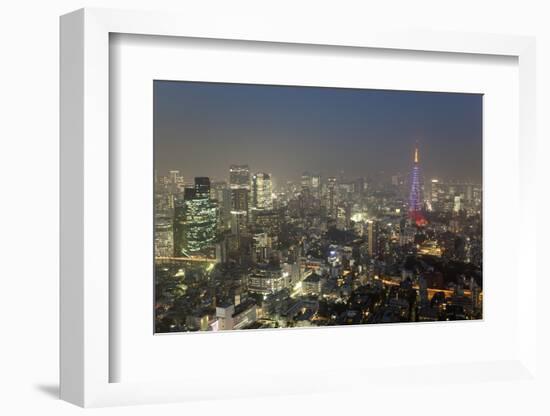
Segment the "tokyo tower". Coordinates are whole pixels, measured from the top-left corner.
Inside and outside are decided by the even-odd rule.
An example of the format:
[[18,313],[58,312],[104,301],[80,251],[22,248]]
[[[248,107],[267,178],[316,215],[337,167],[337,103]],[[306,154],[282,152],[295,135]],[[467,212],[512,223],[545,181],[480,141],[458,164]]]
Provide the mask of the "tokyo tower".
[[420,180],[421,172],[420,173],[419,156],[418,145],[416,145],[414,153],[414,162],[411,174],[411,186],[409,200],[409,218],[418,226],[424,226],[427,222],[422,213],[422,200]]

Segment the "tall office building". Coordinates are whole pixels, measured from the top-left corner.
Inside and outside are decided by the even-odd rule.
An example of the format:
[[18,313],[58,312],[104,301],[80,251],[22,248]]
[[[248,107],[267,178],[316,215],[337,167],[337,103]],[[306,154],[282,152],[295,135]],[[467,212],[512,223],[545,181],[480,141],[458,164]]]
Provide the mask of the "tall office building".
[[250,190],[250,170],[248,165],[230,165],[230,177],[231,201],[231,220],[230,220],[232,232],[235,235],[240,237],[244,231],[246,233],[248,222]]
[[214,243],[216,233],[217,223],[216,219],[217,217],[216,208],[209,199],[197,198],[186,202],[187,208],[186,218],[187,232],[187,248],[190,253],[201,251]]
[[187,247],[186,220],[186,203],[183,201],[175,205],[174,213],[173,236],[174,252],[174,256],[177,257],[183,256],[186,251]]
[[195,192],[195,198],[200,199],[210,198],[211,187],[210,180],[208,177],[196,177],[195,180],[194,188]]
[[377,255],[379,250],[378,243],[379,225],[377,221],[371,220],[366,221],[367,231],[367,248],[369,257],[373,257]]
[[231,213],[231,225],[232,233],[238,236],[245,232],[248,224],[249,204],[249,193],[248,189],[244,188],[235,188],[231,190],[231,198],[232,202]]
[[230,165],[230,189],[250,189],[250,170],[248,165]]
[[325,204],[327,211],[327,215],[335,220],[337,218],[338,198],[337,179],[334,177],[328,177],[326,185],[326,200]]
[[216,235],[217,225],[217,209],[216,205],[210,198],[210,182],[209,178],[203,177],[197,177],[195,180],[194,188],[186,190],[183,213],[185,219],[183,223],[183,231],[184,235],[179,238],[183,239],[182,249],[182,254],[192,254],[203,251],[208,248],[213,247]]
[[309,188],[313,187],[312,186],[312,175],[308,172],[304,172],[301,177],[301,185],[302,189]]
[[273,209],[272,194],[272,183],[271,176],[266,173],[257,173],[252,176],[252,206],[257,209]]
[[434,211],[439,211],[441,207],[441,185],[439,179],[432,179],[430,183],[431,184],[430,195],[430,201],[431,209]]
[[220,220],[220,224],[219,224],[222,228],[226,228],[230,224],[231,202],[231,191],[228,186],[226,182],[213,182],[211,185],[210,198],[214,200],[218,205]]
[[341,230],[346,230],[350,228],[351,222],[350,224],[351,216],[351,204],[346,202],[341,202],[337,208],[337,216],[336,227]]
[[455,214],[460,212],[462,208],[462,201],[460,196],[454,196],[453,203],[453,213],[455,213]]
[[170,171],[169,172],[169,179],[171,184],[175,184],[178,183],[180,176],[180,171],[178,170],[172,170]]
[[163,217],[155,217],[155,233],[154,248],[156,257],[170,257],[174,255],[174,240],[173,223],[171,218]]
[[247,214],[249,208],[248,204],[249,200],[249,193],[247,189],[232,189],[231,191],[232,207],[232,211],[242,211]]
[[172,194],[176,195],[182,192],[183,192],[184,184],[184,177],[180,175],[180,171],[178,170],[173,170],[169,171],[169,190]]
[[301,179],[301,184],[302,190],[308,189],[310,194],[316,198],[320,198],[321,182],[321,176],[318,174],[312,174],[308,172],[303,172]]
[[319,198],[320,196],[321,182],[321,176],[318,174],[313,174],[311,177],[311,182],[312,194],[315,198]]

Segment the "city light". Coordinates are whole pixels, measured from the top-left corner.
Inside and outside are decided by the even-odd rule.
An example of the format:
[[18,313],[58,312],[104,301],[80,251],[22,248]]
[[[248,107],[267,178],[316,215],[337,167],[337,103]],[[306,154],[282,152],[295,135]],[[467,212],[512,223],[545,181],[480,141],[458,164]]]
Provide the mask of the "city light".
[[[170,126],[155,126],[154,255],[154,310],[155,332],[216,331],[483,319],[483,268],[481,156],[476,153],[482,137],[478,115],[464,109],[460,125],[475,126],[463,131],[477,133],[468,145],[449,146],[451,134],[437,126],[455,120],[457,105],[466,100],[480,105],[480,97],[472,94],[454,101],[457,95],[399,92],[378,92],[296,88],[288,90],[273,86],[240,86],[187,83],[181,98],[169,84],[154,82],[166,89],[163,104],[181,103],[170,113],[159,114],[172,120]],[[253,100],[270,90],[271,101]],[[363,93],[378,98],[375,105],[363,99]],[[340,99],[320,105],[324,96]],[[427,135],[415,144],[416,133]],[[239,90],[237,95],[214,92]],[[307,106],[296,112],[298,103]]]

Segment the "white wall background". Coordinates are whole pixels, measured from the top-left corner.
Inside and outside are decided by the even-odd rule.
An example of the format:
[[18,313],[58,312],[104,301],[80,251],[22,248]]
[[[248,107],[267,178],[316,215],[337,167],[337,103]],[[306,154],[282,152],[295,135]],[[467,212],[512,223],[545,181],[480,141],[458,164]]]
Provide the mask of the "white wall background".
[[[548,140],[550,136],[550,14],[545,0],[468,0],[454,1],[430,0],[370,1],[238,1],[100,0],[77,1],[61,0],[4,0],[0,6],[0,142],[1,195],[0,206],[1,229],[0,249],[0,413],[8,415],[27,414],[76,414],[83,410],[56,399],[58,380],[58,63],[58,16],[83,6],[185,11],[207,21],[210,14],[233,16],[280,21],[282,27],[289,24],[303,25],[305,31],[309,21],[321,22],[333,30],[340,25],[368,25],[372,23],[449,30],[536,35],[538,39],[538,58],[539,202],[533,209],[540,211],[539,253],[544,255],[547,247],[548,219],[544,214],[548,205],[549,177],[545,163],[550,154]],[[359,398],[340,393],[329,396],[288,397],[208,402],[93,410],[102,415],[143,415],[158,412],[168,413],[241,415],[250,414],[274,415],[313,414],[395,414],[402,412],[452,414],[548,414],[550,407],[542,390],[533,391],[529,386],[510,385],[504,382],[490,387],[482,394],[467,385],[458,385],[445,397],[433,397],[429,391],[416,391],[404,397],[394,397],[390,389],[383,397],[370,397],[368,390]],[[548,331],[540,331],[543,342],[539,358],[546,375],[550,374],[547,355],[550,350]],[[537,288],[542,302],[550,293],[549,284],[544,281]],[[549,315],[547,309],[540,303],[540,320]],[[541,257],[541,273],[549,268]]]

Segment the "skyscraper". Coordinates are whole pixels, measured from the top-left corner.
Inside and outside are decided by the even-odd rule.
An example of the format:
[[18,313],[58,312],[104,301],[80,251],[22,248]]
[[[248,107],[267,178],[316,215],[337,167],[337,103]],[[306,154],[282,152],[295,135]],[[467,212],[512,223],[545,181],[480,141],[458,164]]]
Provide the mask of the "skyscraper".
[[370,258],[375,257],[378,253],[378,243],[379,225],[377,221],[373,220],[368,220],[366,224],[367,228],[367,244],[368,254]]
[[227,183],[222,181],[223,182],[213,182],[211,185],[210,198],[217,202],[219,211],[220,219],[220,225],[223,229],[229,225],[231,208],[231,191],[228,186]]
[[248,220],[249,206],[248,208],[249,196],[248,189],[244,188],[235,188],[231,190],[231,198],[232,202],[231,213],[231,226],[233,234],[239,236],[246,231],[246,228],[248,224]]
[[321,177],[319,174],[315,174],[311,176],[311,180],[312,194],[314,197],[319,198],[320,194],[321,182]]
[[238,211],[242,212],[246,215],[248,215],[249,206],[248,205],[249,200],[248,193],[248,189],[233,189],[231,192],[232,204],[232,208],[231,206],[232,211]]
[[174,244],[173,223],[171,218],[161,217],[157,217],[155,220],[155,231],[154,248],[156,257],[169,257],[174,255]]
[[250,170],[248,165],[230,165],[230,177],[231,201],[231,226],[233,234],[239,236],[245,231],[248,223],[250,188]]
[[327,213],[328,217],[335,219],[337,216],[338,199],[337,190],[337,179],[334,177],[328,177],[326,185],[326,205]]
[[430,200],[431,210],[435,211],[439,211],[440,209],[441,203],[440,199],[441,187],[439,180],[440,179],[432,179],[431,182],[430,196]]
[[195,183],[194,187],[195,191],[195,198],[201,199],[210,198],[210,189],[211,191],[210,179],[207,177],[196,177],[195,179]]
[[411,176],[411,185],[409,199],[409,218],[418,226],[426,225],[426,221],[422,213],[422,192],[420,183],[421,179],[418,145],[417,147],[416,145],[414,153],[414,161]]
[[255,173],[252,178],[252,204],[254,208],[259,209],[273,209],[272,196],[272,183],[271,176],[266,173]]
[[230,189],[250,189],[250,170],[248,165],[230,165]]
[[217,225],[217,209],[215,204],[210,199],[210,180],[206,177],[197,177],[195,180],[194,195],[189,199],[185,201],[185,215],[186,219],[185,224],[185,241],[187,251],[192,253],[201,251],[212,246],[215,240]]
[[172,170],[170,171],[169,172],[169,188],[170,192],[174,195],[178,194],[183,191],[184,185],[185,187],[184,177],[180,175],[180,171],[178,170]]

